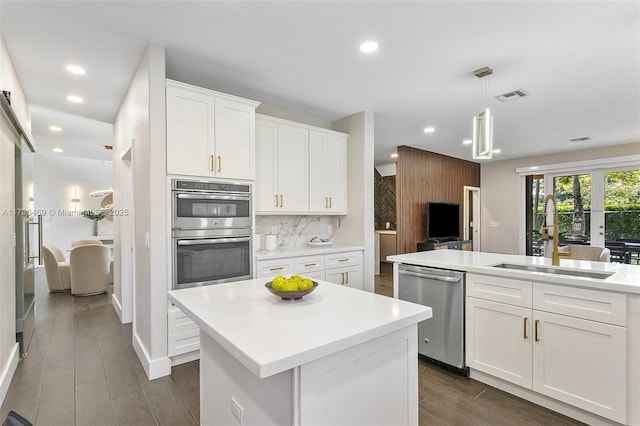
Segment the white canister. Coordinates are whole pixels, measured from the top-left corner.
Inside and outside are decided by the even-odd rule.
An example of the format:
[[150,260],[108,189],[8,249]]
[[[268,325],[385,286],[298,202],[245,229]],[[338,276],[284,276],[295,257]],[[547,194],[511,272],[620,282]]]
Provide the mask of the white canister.
[[260,251],[261,249],[261,234],[255,234],[254,237],[253,241],[253,245],[254,251]]
[[268,234],[265,236],[265,240],[266,250],[272,251],[277,249],[277,235],[273,234]]

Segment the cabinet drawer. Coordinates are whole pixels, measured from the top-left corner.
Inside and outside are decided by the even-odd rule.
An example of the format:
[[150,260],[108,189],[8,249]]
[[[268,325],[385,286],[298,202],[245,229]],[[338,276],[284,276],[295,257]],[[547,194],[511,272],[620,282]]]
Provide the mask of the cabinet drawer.
[[198,328],[180,333],[170,334],[168,336],[168,355],[173,356],[199,350],[200,346],[200,332]]
[[311,272],[324,271],[324,255],[315,255],[313,256],[308,256],[298,257],[293,259],[294,263],[294,273],[302,275],[307,274]]
[[192,320],[176,307],[171,307],[168,312],[168,355],[173,356],[197,350],[199,350],[200,340],[200,329]]
[[199,328],[192,320],[176,307],[174,307],[169,310],[168,315],[168,334],[172,334],[179,333],[192,330],[199,330]]
[[533,308],[538,310],[622,326],[626,326],[627,318],[627,306],[626,295],[595,290],[538,283],[533,283]]
[[532,282],[506,278],[468,273],[466,277],[466,295],[482,299],[494,301],[519,306],[532,308]]
[[328,269],[345,267],[350,266],[358,266],[362,264],[362,251],[354,251],[352,252],[346,252],[329,254],[325,255],[325,268]]
[[307,273],[306,272],[303,276],[307,278],[309,278],[313,280],[325,280],[325,272],[323,269],[322,271],[318,271]]
[[279,275],[289,275],[293,274],[293,263],[292,259],[276,259],[272,260],[257,261],[256,274],[257,278],[269,277],[273,277]]

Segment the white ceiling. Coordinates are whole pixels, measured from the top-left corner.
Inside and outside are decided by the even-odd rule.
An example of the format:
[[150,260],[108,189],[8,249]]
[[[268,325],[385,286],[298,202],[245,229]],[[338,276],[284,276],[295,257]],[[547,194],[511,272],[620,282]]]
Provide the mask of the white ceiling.
[[[486,65],[495,70],[490,80],[490,98],[484,101],[495,113],[494,145],[503,151],[489,161],[640,141],[640,2],[636,1],[467,1],[307,2],[120,1],[116,2],[4,1],[0,3],[1,31],[32,107],[32,132],[41,150],[47,151],[56,144],[64,145],[65,154],[93,158],[109,158],[110,154],[99,146],[111,143],[111,124],[148,41],[166,47],[167,77],[245,97],[329,121],[364,110],[375,112],[375,164],[389,163],[396,145],[408,145],[471,161],[471,148],[460,143],[471,136],[473,115],[478,112],[478,80],[471,72]],[[531,96],[508,103],[501,103],[492,96],[523,88]],[[381,45],[376,54],[364,55],[357,48],[362,41],[374,39]],[[67,63],[76,63],[88,69],[85,77],[72,76],[63,69]],[[86,97],[83,106],[71,105],[64,98],[72,91]],[[47,129],[50,124],[59,124],[66,129],[53,137]],[[589,136],[592,140],[573,144],[567,139]],[[428,125],[437,129],[432,135],[421,130]]]

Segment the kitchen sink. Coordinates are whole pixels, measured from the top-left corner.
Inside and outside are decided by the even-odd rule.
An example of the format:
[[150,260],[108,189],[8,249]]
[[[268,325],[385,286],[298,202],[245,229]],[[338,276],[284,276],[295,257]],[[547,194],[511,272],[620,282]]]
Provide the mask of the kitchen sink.
[[538,272],[582,277],[598,279],[605,279],[614,274],[613,272],[585,271],[569,269],[563,269],[555,267],[518,264],[502,263],[492,266],[499,268],[510,269],[533,272]]

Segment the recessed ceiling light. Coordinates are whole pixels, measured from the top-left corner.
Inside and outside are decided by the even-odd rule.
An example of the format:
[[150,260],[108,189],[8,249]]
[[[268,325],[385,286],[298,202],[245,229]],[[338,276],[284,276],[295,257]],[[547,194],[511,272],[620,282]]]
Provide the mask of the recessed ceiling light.
[[492,153],[497,154],[498,154],[502,151],[499,149],[494,149],[493,148]]
[[398,158],[399,155],[396,153],[392,153],[391,156],[393,158]]
[[462,141],[463,146],[464,145],[468,145],[472,144],[472,140],[470,139],[466,139]]
[[424,129],[424,133],[432,133],[436,130],[435,129],[434,127],[427,127],[425,128]]
[[67,71],[68,71],[71,73],[78,75],[82,75],[86,74],[86,70],[83,68],[79,66],[70,64],[66,66]]
[[74,103],[83,103],[83,98],[79,96],[75,95],[68,95],[67,98],[68,101]]
[[360,50],[365,53],[370,53],[375,52],[378,48],[378,43],[374,41],[369,41],[362,43],[360,46]]
[[52,151],[58,153],[62,153],[63,151],[63,149],[59,148],[53,148]]
[[59,126],[55,125],[51,125],[50,127],[49,125],[49,130],[56,133],[61,132],[63,129]]

